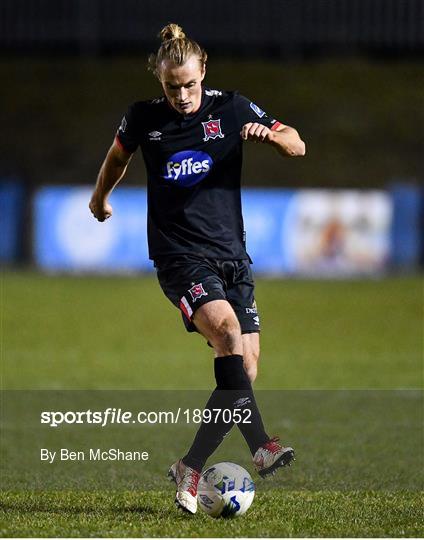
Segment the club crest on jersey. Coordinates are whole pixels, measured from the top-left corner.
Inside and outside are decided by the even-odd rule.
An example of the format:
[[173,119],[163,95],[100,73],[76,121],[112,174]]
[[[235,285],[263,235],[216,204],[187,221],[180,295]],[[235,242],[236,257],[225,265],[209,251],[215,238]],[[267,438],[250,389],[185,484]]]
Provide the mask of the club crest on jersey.
[[194,302],[199,298],[203,296],[207,296],[208,294],[204,289],[202,283],[198,283],[200,284],[195,284],[190,290],[189,288],[189,292],[192,298],[193,303]]
[[224,134],[222,133],[220,119],[215,120],[209,120],[206,122],[202,122],[204,132],[204,136],[203,141],[208,141],[209,139],[224,138]]

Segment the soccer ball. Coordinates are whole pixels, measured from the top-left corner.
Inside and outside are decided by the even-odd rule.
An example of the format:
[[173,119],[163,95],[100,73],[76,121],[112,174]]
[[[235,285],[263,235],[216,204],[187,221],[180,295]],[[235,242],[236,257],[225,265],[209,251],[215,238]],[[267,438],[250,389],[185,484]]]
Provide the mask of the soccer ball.
[[199,481],[197,498],[200,506],[206,513],[215,518],[222,517],[232,517],[242,515],[246,512],[252,503],[255,492],[255,486],[250,475],[245,469],[238,465],[230,462],[221,462],[209,468],[203,472]]

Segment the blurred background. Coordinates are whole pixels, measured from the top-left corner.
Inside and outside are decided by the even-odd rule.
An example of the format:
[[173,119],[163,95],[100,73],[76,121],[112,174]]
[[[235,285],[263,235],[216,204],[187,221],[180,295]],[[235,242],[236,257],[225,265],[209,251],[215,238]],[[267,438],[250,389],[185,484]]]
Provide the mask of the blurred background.
[[128,104],[160,95],[160,85],[146,69],[147,55],[158,48],[157,32],[168,22],[178,22],[190,36],[202,44],[209,53],[207,85],[213,88],[237,89],[277,119],[297,128],[308,145],[305,159],[281,161],[267,147],[245,145],[244,187],[243,197],[248,249],[259,272],[286,275],[341,276],[380,274],[390,271],[416,271],[423,262],[424,2],[420,0],[241,0],[202,2],[161,0],[2,0],[0,4],[0,72],[3,83],[0,107],[3,126],[0,160],[1,241],[0,259],[8,265],[33,265],[46,271],[135,272],[153,269],[147,258],[146,233],[145,171],[140,153],[132,162],[123,185],[111,198],[116,210],[112,222],[101,225],[92,220],[86,206],[99,168]]

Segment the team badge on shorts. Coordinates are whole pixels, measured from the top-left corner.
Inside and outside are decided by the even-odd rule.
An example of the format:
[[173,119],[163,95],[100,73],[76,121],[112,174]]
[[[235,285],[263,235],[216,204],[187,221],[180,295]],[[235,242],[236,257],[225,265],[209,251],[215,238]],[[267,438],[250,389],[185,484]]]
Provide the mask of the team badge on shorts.
[[209,139],[224,138],[224,134],[222,132],[221,128],[220,119],[216,120],[210,120],[206,122],[201,122],[204,130],[204,136],[203,141],[208,141]]
[[190,290],[189,288],[189,292],[192,298],[193,303],[199,298],[203,296],[207,296],[208,294],[204,289],[202,283],[198,283],[200,284],[195,284]]

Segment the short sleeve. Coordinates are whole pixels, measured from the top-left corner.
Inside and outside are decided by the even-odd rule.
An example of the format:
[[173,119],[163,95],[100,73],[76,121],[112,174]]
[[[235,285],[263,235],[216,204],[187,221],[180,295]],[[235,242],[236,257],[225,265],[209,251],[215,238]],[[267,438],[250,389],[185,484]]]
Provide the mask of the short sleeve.
[[130,153],[134,153],[140,144],[140,125],[138,119],[136,104],[132,104],[128,109],[121,122],[116,134],[116,139],[119,145],[126,151]]
[[282,123],[271,117],[254,102],[243,96],[237,93],[234,95],[234,105],[237,118],[240,130],[244,124],[251,122],[256,122],[266,126],[273,130],[278,128]]

